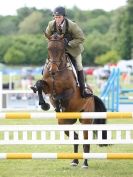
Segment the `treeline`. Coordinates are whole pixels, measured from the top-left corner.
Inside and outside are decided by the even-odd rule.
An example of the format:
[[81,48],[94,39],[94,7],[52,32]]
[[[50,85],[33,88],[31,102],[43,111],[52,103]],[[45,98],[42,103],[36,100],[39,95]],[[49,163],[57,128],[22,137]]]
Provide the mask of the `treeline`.
[[[84,44],[83,61],[84,65],[88,65],[103,64],[110,62],[114,63],[120,59],[129,59],[133,58],[133,0],[128,0],[127,5],[116,10],[109,12],[100,9],[89,11],[82,11],[76,7],[72,9],[67,9],[67,17],[78,23],[83,30],[85,34],[86,39]],[[24,7],[17,10],[17,16],[0,16],[0,63],[19,65],[23,64],[28,65],[42,65],[47,57],[47,42],[44,37],[43,33],[48,23],[52,18],[52,13],[50,9],[45,9],[39,10],[35,8],[30,8]]]

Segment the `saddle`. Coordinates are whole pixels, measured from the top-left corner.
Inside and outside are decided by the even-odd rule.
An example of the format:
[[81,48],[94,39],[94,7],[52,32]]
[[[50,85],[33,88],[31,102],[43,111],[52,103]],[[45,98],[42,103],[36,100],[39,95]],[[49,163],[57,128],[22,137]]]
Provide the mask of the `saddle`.
[[[72,55],[68,53],[65,54],[67,54],[69,58],[71,63],[72,63],[73,67],[73,72],[74,72],[77,84],[78,85],[79,85],[78,76],[78,71],[76,61]],[[88,93],[92,93],[93,95],[93,92],[91,88],[88,84],[86,84],[86,88],[85,88]]]

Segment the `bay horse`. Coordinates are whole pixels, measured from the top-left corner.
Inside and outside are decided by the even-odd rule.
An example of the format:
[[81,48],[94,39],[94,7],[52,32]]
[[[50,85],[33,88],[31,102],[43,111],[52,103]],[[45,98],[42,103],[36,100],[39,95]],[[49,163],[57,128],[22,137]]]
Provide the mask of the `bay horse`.
[[[55,35],[49,36],[45,35],[48,39],[48,58],[44,66],[42,75],[42,79],[37,81],[34,87],[32,87],[32,88],[34,92],[38,91],[39,100],[39,104],[43,110],[47,110],[50,108],[49,104],[45,102],[44,94],[48,94],[51,104],[55,107],[55,111],[58,112],[62,111],[63,112],[106,112],[106,108],[104,104],[100,98],[94,95],[91,97],[86,98],[82,98],[80,94],[80,90],[77,81],[69,56],[66,54],[63,35],[53,34]],[[104,124],[106,123],[105,119],[97,119],[93,120],[87,119],[79,119],[79,122],[83,124],[94,124],[92,123],[100,124]],[[58,119],[58,124],[72,124],[76,123],[77,119],[70,118],[72,119]],[[90,145],[85,145],[84,143],[83,148],[84,153],[89,153],[90,151]],[[74,159],[71,163],[71,165],[76,166],[77,166],[79,162],[78,159]],[[84,169],[88,167],[88,164],[87,159],[84,159],[83,165]],[[102,131],[102,139],[106,139],[107,135],[107,131]],[[84,139],[88,139],[88,131],[83,131]],[[74,153],[78,153],[78,145],[74,145]],[[78,135],[75,131],[74,134],[74,139],[78,139]],[[69,131],[65,131],[65,135],[69,136]]]

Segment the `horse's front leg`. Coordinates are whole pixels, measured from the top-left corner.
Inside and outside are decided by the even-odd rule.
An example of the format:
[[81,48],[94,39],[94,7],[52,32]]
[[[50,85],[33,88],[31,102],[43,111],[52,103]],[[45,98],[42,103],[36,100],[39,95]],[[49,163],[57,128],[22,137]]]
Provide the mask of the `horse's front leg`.
[[[83,147],[84,153],[89,153],[90,151],[90,144],[84,144]],[[86,159],[85,158],[82,166],[84,168],[88,168],[88,160]],[[84,135],[84,139],[88,139],[88,131],[84,131],[83,133]]]
[[38,80],[33,88],[32,86],[31,88],[33,91],[34,92],[38,92],[39,104],[44,111],[45,109],[45,111],[50,109],[50,105],[47,103],[45,101],[43,97],[43,94],[42,93],[45,86],[45,82],[42,80]]

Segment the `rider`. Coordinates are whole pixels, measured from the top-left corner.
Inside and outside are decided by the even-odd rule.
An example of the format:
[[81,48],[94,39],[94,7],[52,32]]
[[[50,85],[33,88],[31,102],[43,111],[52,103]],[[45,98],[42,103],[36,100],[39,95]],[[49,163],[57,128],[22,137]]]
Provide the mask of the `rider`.
[[54,20],[50,21],[46,29],[46,33],[49,35],[51,35],[55,33],[62,34],[64,34],[64,41],[66,52],[67,53],[75,59],[77,67],[77,73],[81,96],[84,98],[92,96],[92,94],[90,91],[86,90],[85,89],[85,82],[83,69],[82,62],[82,58],[81,54],[84,48],[83,49],[84,36],[83,32],[77,24],[66,17],[66,12],[65,8],[60,6],[61,7],[56,7],[53,12],[53,16]]

